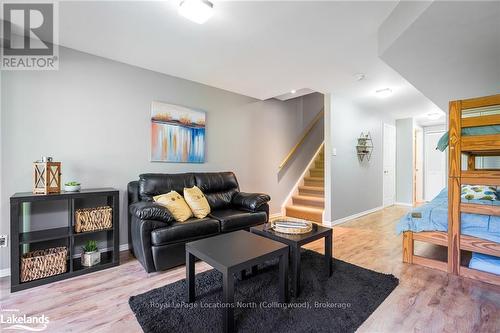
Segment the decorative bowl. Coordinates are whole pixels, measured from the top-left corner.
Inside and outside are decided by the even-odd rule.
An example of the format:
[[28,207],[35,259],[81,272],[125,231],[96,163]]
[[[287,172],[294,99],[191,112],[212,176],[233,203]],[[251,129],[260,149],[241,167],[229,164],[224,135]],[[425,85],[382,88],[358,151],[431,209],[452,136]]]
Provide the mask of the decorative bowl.
[[64,185],[64,190],[67,192],[77,192],[81,190],[81,185]]
[[279,218],[271,222],[271,228],[276,232],[287,234],[303,234],[311,232],[313,228],[313,223],[309,221],[297,219],[287,218]]

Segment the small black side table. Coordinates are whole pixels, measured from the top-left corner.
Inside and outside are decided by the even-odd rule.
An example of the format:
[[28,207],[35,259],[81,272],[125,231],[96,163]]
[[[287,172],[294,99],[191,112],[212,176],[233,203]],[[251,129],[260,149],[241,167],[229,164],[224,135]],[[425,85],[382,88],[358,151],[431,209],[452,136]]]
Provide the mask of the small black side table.
[[332,229],[315,224],[313,224],[313,231],[303,234],[289,234],[279,233],[270,228],[270,224],[264,224],[250,228],[251,232],[258,235],[286,244],[290,247],[292,272],[292,284],[293,294],[295,297],[299,295],[300,291],[300,250],[301,246],[319,239],[324,238],[325,240],[325,258],[328,277],[331,276],[333,268],[332,265]]
[[255,266],[264,262],[279,257],[279,277],[280,302],[287,302],[288,298],[288,246],[278,242],[262,237],[253,234],[246,231],[237,231],[231,233],[220,235],[191,242],[186,244],[186,265],[187,295],[188,302],[194,302],[195,298],[195,257],[204,261],[216,269],[223,274],[223,300],[225,304],[223,308],[223,322],[224,332],[230,332],[234,331],[234,274],[240,274],[242,270]]

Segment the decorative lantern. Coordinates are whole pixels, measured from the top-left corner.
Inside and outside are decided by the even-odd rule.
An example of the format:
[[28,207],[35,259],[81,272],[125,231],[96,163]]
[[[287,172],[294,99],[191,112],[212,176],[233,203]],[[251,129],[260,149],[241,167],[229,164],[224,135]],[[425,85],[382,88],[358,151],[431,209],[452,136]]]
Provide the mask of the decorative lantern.
[[38,161],[33,163],[33,181],[34,179],[33,192],[35,194],[41,194],[60,193],[61,185],[61,162],[53,162],[51,158],[43,158],[42,162]]

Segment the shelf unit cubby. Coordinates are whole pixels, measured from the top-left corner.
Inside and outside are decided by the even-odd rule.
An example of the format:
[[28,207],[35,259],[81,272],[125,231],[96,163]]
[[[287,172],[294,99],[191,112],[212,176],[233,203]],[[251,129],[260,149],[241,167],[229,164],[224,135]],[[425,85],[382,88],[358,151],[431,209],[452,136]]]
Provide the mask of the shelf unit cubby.
[[[88,189],[77,192],[63,192],[55,194],[42,195],[29,192],[15,194],[10,198],[11,240],[11,293],[26,289],[119,265],[119,191],[112,188],[101,188],[99,189]],[[33,250],[50,248],[56,246],[66,246],[68,250],[67,271],[61,274],[26,282],[20,282],[21,257],[25,253]],[[112,228],[77,233],[74,230],[75,220],[75,211],[80,208],[89,208],[104,205],[112,207]],[[96,239],[100,242],[101,260],[99,264],[90,267],[82,266],[77,250],[89,239]],[[39,210],[38,214],[34,214],[33,210]],[[30,219],[30,223],[25,222]],[[106,244],[103,249],[102,244]]]

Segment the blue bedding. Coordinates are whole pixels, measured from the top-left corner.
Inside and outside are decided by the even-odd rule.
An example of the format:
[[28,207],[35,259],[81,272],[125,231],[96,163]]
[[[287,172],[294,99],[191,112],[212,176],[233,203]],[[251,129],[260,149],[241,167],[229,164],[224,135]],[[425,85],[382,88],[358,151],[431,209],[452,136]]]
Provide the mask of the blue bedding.
[[[420,207],[415,208],[401,219],[397,226],[397,232],[410,231],[418,232],[425,231],[448,231],[448,197],[446,188],[439,193],[439,195],[430,202]],[[465,235],[476,237],[500,243],[500,217],[496,216],[462,213],[461,216],[461,233]],[[466,200],[462,199],[462,202],[481,204],[500,205],[500,201],[470,200]]]
[[[466,128],[462,128],[462,136],[481,135],[500,134],[500,125],[492,125],[488,126],[482,126]],[[447,132],[439,139],[436,150],[444,151],[448,146],[449,142],[449,132]]]
[[500,275],[500,258],[498,257],[477,253],[472,253],[472,257],[469,263],[469,268],[476,269],[482,271]]

